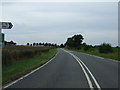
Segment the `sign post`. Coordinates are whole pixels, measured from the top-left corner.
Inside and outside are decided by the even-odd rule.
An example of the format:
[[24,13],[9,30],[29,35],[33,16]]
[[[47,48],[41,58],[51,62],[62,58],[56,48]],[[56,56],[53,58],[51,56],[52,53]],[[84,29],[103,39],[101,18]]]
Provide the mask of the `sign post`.
[[0,48],[4,47],[4,34],[2,33],[2,29],[11,29],[13,26],[11,22],[0,22]]
[[2,87],[2,49],[4,46],[4,33],[2,33],[2,29],[11,29],[13,26],[11,22],[0,22],[0,89],[2,89],[1,85]]

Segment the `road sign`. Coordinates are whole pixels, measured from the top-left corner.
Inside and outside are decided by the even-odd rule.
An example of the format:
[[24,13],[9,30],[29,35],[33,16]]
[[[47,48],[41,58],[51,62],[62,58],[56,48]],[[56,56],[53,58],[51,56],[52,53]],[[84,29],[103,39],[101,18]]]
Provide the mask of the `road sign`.
[[1,31],[3,29],[11,29],[13,26],[11,22],[0,22],[0,49],[1,48],[5,47],[4,46],[4,35]]
[[13,26],[11,22],[0,22],[0,29],[11,29]]

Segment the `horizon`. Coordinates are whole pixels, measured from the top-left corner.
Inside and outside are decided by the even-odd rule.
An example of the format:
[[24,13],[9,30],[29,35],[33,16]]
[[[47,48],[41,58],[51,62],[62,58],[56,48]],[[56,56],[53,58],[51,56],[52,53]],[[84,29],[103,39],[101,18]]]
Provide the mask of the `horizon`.
[[5,40],[8,41],[12,40],[16,42],[19,45],[26,45],[27,42],[31,43],[38,42],[42,42],[55,43],[59,45],[66,42],[68,37],[71,37],[76,34],[82,34],[84,38],[83,42],[84,42],[90,45],[99,45],[105,42],[105,43],[109,43],[113,46],[118,46],[118,23],[117,25],[118,17],[118,11],[117,13],[118,6],[117,2],[76,2],[72,3],[68,2],[40,2],[12,2],[3,2],[2,5],[2,16],[0,16],[0,19],[1,17],[3,21],[9,21],[13,24],[13,28],[10,30],[5,30],[1,31],[5,34]]

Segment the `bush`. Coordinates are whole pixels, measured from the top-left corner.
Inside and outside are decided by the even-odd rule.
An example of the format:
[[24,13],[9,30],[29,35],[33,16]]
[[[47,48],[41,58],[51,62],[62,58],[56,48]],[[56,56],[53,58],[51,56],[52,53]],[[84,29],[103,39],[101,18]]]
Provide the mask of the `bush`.
[[84,51],[89,51],[92,47],[89,45],[85,45],[87,46],[84,46],[83,50],[84,48]]
[[106,43],[104,43],[100,45],[99,50],[100,53],[109,53],[113,52],[111,45]]

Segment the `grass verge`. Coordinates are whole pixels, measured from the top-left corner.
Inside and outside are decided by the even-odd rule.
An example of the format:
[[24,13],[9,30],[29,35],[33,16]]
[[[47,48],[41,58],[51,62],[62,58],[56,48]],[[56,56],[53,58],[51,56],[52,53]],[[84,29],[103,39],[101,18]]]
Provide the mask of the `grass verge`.
[[[115,52],[114,53],[107,53],[107,54],[104,54],[104,53],[99,53],[97,50],[94,50],[94,51],[84,51],[84,50],[68,49],[68,50],[76,51],[76,52],[82,52],[82,53],[90,54],[90,55],[96,55],[96,56],[99,56],[104,58],[108,58],[108,59],[120,60],[120,57],[118,57],[118,51],[115,50]],[[67,48],[66,48],[67,49]]]
[[56,47],[55,49],[51,49],[47,52],[42,53],[40,56],[36,56],[36,57],[30,59],[26,59],[24,60],[18,61],[8,66],[2,68],[2,75],[3,75],[2,79],[3,85],[4,85],[22,76],[28,73],[34,69],[42,65],[48,61],[53,57],[54,57],[57,52],[57,51]]

